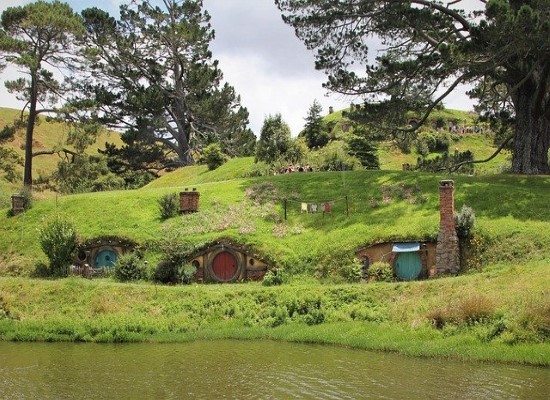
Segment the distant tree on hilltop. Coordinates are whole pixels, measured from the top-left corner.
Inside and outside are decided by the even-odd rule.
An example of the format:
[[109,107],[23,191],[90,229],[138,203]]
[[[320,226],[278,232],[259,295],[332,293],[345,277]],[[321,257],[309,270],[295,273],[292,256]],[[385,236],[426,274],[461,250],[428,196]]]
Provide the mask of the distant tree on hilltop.
[[260,134],[259,140],[256,146],[256,161],[262,161],[269,164],[274,162],[287,152],[291,144],[291,132],[287,123],[283,121],[281,114],[277,114],[273,116],[270,115],[265,118]]
[[308,114],[305,119],[306,123],[304,129],[299,135],[300,137],[304,137],[309,148],[322,147],[328,143],[328,137],[327,128],[323,120],[322,114],[322,105],[315,99],[308,111]]

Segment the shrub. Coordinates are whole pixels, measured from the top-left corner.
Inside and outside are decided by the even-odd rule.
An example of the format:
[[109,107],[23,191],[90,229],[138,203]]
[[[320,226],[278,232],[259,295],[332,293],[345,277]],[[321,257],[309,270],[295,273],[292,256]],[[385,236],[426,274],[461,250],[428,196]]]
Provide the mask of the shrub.
[[189,284],[193,282],[196,271],[197,268],[193,264],[189,263],[185,263],[185,264],[180,266],[178,269],[177,274],[177,280],[183,284]]
[[394,281],[394,272],[392,267],[389,263],[383,262],[375,262],[368,266],[366,275],[369,282],[390,282]]
[[352,283],[361,281],[362,275],[362,271],[363,267],[361,263],[358,259],[354,259],[353,261],[342,266],[339,271],[340,276],[348,282]]
[[428,319],[432,320],[432,325],[440,330],[448,324],[463,325],[461,324],[471,325],[491,320],[495,315],[496,308],[494,302],[483,295],[475,294],[468,297],[463,298],[446,307],[441,307],[431,311],[428,315]]
[[359,169],[363,168],[360,162],[356,157],[349,154],[345,143],[341,141],[335,141],[318,150],[310,152],[307,162],[317,170],[322,171],[339,171]]
[[264,162],[258,161],[253,164],[248,172],[244,174],[244,177],[253,177],[268,176],[273,175],[275,169],[272,164],[268,164]]
[[485,321],[491,318],[495,312],[496,307],[493,301],[482,295],[476,294],[459,300],[454,308],[456,315],[456,320],[463,323],[472,324]]
[[528,304],[524,313],[520,316],[519,321],[522,328],[532,332],[541,340],[546,340],[550,339],[550,302],[548,299],[548,292],[538,301],[533,301]]
[[158,200],[159,208],[161,219],[167,219],[172,217],[178,214],[179,210],[179,204],[178,197],[176,193],[168,193],[163,196]]
[[456,229],[457,235],[460,239],[464,239],[468,240],[472,239],[474,235],[475,220],[475,215],[473,211],[470,207],[463,205],[461,211],[455,215]]
[[178,242],[168,241],[161,244],[159,250],[164,254],[164,258],[159,262],[152,275],[152,280],[157,282],[166,283],[176,283],[180,282],[187,283],[191,282],[195,272],[195,267],[188,264],[188,255],[195,250],[195,246],[186,242]]
[[0,294],[0,320],[7,319],[14,319],[14,317],[11,312],[9,306]]
[[165,259],[161,260],[155,269],[152,276],[152,280],[156,282],[165,283],[176,283],[178,280],[178,273],[177,266],[170,260]]
[[39,232],[39,239],[41,247],[43,251],[49,259],[49,275],[54,276],[66,276],[68,272],[68,268],[71,263],[72,257],[77,244],[77,235],[76,230],[73,224],[57,214],[43,226]]
[[209,170],[213,170],[219,167],[225,162],[225,158],[219,143],[212,143],[204,148],[202,156],[203,160],[207,165]]
[[277,286],[282,284],[283,282],[283,276],[281,272],[282,271],[274,270],[269,270],[265,275],[262,281],[262,285],[267,286]]
[[140,258],[134,253],[129,253],[118,257],[114,266],[114,275],[115,279],[122,282],[127,281],[132,281],[146,279],[147,277],[145,266]]
[[13,251],[9,250],[8,251],[0,255],[0,276],[12,276],[27,277],[31,275],[34,268],[33,262],[32,258],[20,255]]

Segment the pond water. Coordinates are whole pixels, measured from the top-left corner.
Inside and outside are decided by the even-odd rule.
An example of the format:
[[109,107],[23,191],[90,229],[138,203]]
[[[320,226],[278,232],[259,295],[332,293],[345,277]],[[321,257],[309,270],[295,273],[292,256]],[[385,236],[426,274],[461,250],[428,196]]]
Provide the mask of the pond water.
[[548,399],[550,391],[550,369],[497,364],[463,363],[454,361],[411,358],[388,354],[326,346],[296,344],[266,341],[214,341],[177,344],[124,344],[10,343],[0,342],[0,399],[135,399],[148,398],[177,399],[190,398],[213,399],[365,399]]

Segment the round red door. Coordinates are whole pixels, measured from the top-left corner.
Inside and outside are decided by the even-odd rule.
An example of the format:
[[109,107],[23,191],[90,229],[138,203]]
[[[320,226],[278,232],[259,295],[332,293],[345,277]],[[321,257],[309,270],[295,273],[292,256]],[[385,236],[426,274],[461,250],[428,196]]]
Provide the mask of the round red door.
[[216,278],[222,281],[228,281],[235,277],[238,269],[237,265],[237,261],[233,254],[224,251],[217,254],[214,258],[212,265],[212,270]]

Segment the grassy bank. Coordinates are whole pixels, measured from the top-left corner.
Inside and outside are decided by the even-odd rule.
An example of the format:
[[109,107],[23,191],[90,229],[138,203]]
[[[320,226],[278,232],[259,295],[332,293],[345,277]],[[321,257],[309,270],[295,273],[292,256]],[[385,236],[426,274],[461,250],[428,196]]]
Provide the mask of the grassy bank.
[[0,278],[0,339],[18,341],[79,341],[90,342],[179,341],[226,338],[245,339],[266,338],[280,340],[341,345],[365,349],[392,351],[413,356],[446,357],[467,360],[484,360],[550,366],[550,259],[544,259],[519,266],[504,264],[495,265],[481,273],[417,282],[329,285],[322,285],[310,278],[295,279],[291,283],[278,287],[265,287],[257,283],[226,285],[157,286],[148,283],[120,284],[104,278],[91,280],[72,278],[54,281],[33,280],[22,278]]
[[[35,202],[34,207],[24,214],[12,218],[0,213],[0,251],[13,257],[27,257],[30,265],[43,258],[36,234],[49,215],[62,214],[74,223],[81,238],[88,239],[108,234],[130,238],[145,246],[157,240],[191,241],[200,244],[221,237],[228,237],[240,243],[253,247],[293,273],[315,273],[317,269],[333,267],[337,262],[349,262],[359,247],[385,240],[410,240],[435,239],[438,229],[438,181],[445,176],[432,174],[376,171],[360,171],[296,174],[263,178],[243,178],[204,183],[183,176],[178,172],[159,179],[157,186],[136,190],[80,194]],[[544,256],[550,246],[550,210],[547,206],[550,199],[550,179],[546,177],[525,177],[507,176],[465,177],[455,177],[457,210],[466,204],[475,211],[478,233],[484,237],[490,247],[491,261],[511,261]],[[181,191],[183,187],[196,187],[200,194],[200,213],[161,220],[157,201],[163,194]],[[300,213],[300,202],[319,202],[333,200],[331,215]],[[235,166],[238,171],[239,161],[220,168],[219,174],[224,176]],[[287,220],[283,219],[283,201],[287,198]]]

